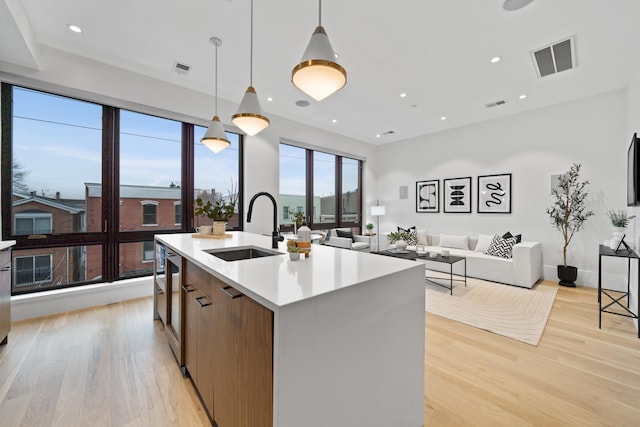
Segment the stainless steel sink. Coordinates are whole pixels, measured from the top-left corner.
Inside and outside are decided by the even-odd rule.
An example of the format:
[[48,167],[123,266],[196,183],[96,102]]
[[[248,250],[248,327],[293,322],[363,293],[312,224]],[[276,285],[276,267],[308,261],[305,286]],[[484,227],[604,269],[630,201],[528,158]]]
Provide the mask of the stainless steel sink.
[[244,247],[240,247],[206,250],[205,252],[217,257],[226,261],[234,261],[265,257],[280,255],[284,253],[255,246],[246,246]]

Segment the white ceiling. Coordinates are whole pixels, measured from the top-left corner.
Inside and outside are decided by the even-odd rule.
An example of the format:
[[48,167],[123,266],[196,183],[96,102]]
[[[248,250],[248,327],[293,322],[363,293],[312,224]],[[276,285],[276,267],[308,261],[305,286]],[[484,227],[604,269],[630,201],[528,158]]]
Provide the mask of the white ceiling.
[[[277,115],[378,145],[440,131],[625,87],[640,52],[640,31],[636,30],[640,9],[639,0],[536,0],[521,10],[508,12],[502,8],[503,0],[324,0],[322,22],[349,78],[345,89],[318,103],[290,84],[291,70],[298,63],[318,20],[318,3],[314,0],[254,0],[254,60],[253,81],[266,114]],[[249,83],[249,34],[250,0],[0,0],[0,71],[17,72],[47,66],[39,62],[38,47],[44,45],[103,62],[187,88],[213,95],[213,48],[208,39],[214,35],[224,40],[219,52],[219,97],[238,104]],[[576,36],[577,68],[538,80],[529,52],[572,35]],[[171,72],[175,60],[193,67],[186,77]],[[80,35],[68,31],[66,24],[76,24],[84,30]],[[508,103],[488,110],[484,104],[503,99]],[[230,123],[231,112],[221,111],[223,122]],[[295,106],[296,100],[309,100],[307,108]],[[488,60],[495,55],[503,58],[495,65]],[[376,134],[393,130],[393,134],[376,138]],[[202,118],[210,117],[211,111],[202,111]],[[518,99],[523,92],[529,96],[523,100]]]

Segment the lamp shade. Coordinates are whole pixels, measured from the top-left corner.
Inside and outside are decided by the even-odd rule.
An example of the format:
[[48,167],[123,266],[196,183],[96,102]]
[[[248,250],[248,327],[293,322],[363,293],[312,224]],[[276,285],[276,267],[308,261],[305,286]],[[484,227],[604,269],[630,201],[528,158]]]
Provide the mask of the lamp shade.
[[385,211],[385,206],[381,206],[377,205],[371,207],[371,215],[374,216],[384,216],[386,212]]
[[208,148],[215,153],[218,153],[231,145],[230,141],[227,138],[222,123],[217,115],[213,117],[205,134],[201,140],[202,144]]
[[266,128],[270,125],[270,120],[263,114],[256,91],[253,86],[249,86],[241,102],[237,113],[232,116],[232,122],[248,135],[252,136]]
[[322,26],[317,26],[299,64],[292,69],[292,83],[299,89],[318,101],[323,99],[341,89],[346,83],[347,76],[346,72],[342,66],[335,62],[335,55],[327,34]]

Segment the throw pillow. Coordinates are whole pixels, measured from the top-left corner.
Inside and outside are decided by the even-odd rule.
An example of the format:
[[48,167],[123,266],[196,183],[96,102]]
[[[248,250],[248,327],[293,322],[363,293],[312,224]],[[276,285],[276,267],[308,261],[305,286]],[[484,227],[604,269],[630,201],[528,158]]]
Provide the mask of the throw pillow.
[[404,232],[411,233],[412,231],[416,231],[416,226],[409,227],[406,229],[403,228],[399,226],[397,226],[397,231],[400,232]]
[[494,235],[486,235],[480,234],[478,237],[478,241],[476,245],[475,251],[478,252],[484,253],[488,250],[491,243],[494,237]]
[[499,235],[495,235],[488,249],[484,254],[500,257],[509,259],[512,258],[512,251],[513,247],[516,243],[516,237],[504,238]]
[[515,235],[516,236],[512,235],[508,230],[502,237],[506,239],[506,238],[515,237],[516,239],[516,244],[521,242],[522,238],[521,239],[521,234]]
[[350,238],[353,241],[351,242],[355,242],[352,231],[346,231],[338,229],[337,228],[336,233],[338,237]]
[[417,236],[417,240],[416,244],[419,245],[429,246],[428,235],[427,231],[425,230],[417,230],[416,234]]
[[469,249],[468,242],[468,236],[460,236],[456,235],[440,234],[439,245],[440,247],[454,248],[467,250]]

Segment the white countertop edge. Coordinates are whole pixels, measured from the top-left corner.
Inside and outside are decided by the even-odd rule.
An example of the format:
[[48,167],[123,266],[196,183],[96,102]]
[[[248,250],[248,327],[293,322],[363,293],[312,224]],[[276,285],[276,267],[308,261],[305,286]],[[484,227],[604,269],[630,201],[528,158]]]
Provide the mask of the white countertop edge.
[[208,249],[231,248],[250,245],[271,249],[271,237],[243,232],[227,232],[233,236],[228,239],[214,239],[192,238],[190,233],[155,235],[156,239],[212,275],[242,292],[273,311],[291,304],[297,303],[348,287],[361,284],[413,268],[425,268],[422,264],[402,259],[320,245],[312,245],[311,257],[297,261],[290,261],[286,252],[286,242],[280,242],[277,250],[284,254],[258,259],[226,262],[203,251]]

